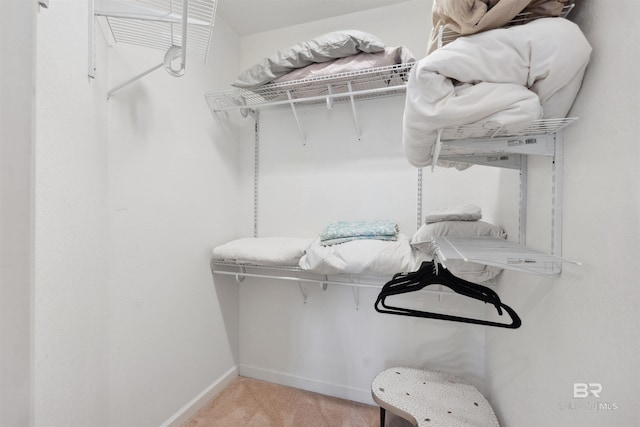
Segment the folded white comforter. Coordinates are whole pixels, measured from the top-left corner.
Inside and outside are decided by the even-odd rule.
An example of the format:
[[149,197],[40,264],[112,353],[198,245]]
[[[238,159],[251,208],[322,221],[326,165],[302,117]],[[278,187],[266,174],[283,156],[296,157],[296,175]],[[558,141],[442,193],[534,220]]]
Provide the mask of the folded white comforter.
[[314,239],[295,238],[287,237],[262,237],[260,238],[242,238],[225,243],[213,249],[213,259],[219,261],[270,266],[297,266],[300,259]]
[[[432,161],[432,149],[439,129],[449,126],[486,122],[504,126],[525,124],[536,119],[566,117],[579,90],[592,49],[577,25],[563,18],[542,18],[523,25],[498,29],[460,38],[423,58],[413,68],[408,81],[403,124],[403,143],[406,156],[411,164],[418,167],[430,165]],[[438,162],[444,166],[455,166],[448,162]]]
[[405,236],[399,235],[397,241],[369,240],[356,240],[332,246],[323,246],[319,238],[307,249],[306,253],[300,260],[299,267],[314,273],[331,275],[336,274],[390,275],[400,272],[414,271],[425,257],[421,255],[416,260],[409,239]]

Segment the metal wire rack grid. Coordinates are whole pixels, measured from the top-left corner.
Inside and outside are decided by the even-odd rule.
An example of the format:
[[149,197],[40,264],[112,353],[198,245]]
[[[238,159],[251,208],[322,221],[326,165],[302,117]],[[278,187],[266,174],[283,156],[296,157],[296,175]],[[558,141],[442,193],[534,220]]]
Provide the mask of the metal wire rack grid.
[[484,139],[497,138],[520,137],[526,137],[531,138],[538,135],[547,135],[555,133],[577,120],[575,117],[564,118],[542,119],[517,125],[502,126],[495,123],[480,123],[443,128],[441,139],[447,141],[465,139]]
[[352,96],[357,100],[405,93],[407,77],[414,63],[407,63],[324,76],[266,85],[251,90],[243,89],[238,89],[204,95],[213,112],[246,108],[286,105],[293,103],[300,106],[315,105],[326,103],[329,98],[333,102],[344,102],[350,100]]
[[[118,43],[127,43],[165,51],[174,45],[182,46],[182,0],[131,0],[133,5],[149,10],[151,16],[158,16],[159,20],[127,18],[112,16],[105,17],[114,39]],[[206,62],[216,9],[217,0],[186,0],[188,4],[187,43],[186,54]]]

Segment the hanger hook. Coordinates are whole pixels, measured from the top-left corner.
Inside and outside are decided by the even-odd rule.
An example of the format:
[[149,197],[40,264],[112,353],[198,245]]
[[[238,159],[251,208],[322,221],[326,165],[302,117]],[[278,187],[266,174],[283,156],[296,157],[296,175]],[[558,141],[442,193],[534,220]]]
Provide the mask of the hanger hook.
[[[182,47],[174,45],[172,45],[167,51],[164,58],[164,67],[166,71],[170,74],[175,77],[181,77],[185,72],[185,56]],[[173,60],[181,56],[182,58],[179,69],[174,69],[172,65]]]

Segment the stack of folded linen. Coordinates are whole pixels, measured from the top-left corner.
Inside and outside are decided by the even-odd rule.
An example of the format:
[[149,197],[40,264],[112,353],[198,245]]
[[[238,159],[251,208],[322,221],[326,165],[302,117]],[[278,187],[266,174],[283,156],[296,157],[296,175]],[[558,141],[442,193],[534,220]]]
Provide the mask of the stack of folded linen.
[[396,241],[398,237],[399,229],[396,222],[385,220],[380,221],[335,221],[328,224],[320,235],[320,242],[322,246],[329,246],[349,242],[355,240],[373,240]]
[[304,270],[321,274],[346,274],[389,275],[401,272],[412,271],[416,265],[409,239],[399,232],[399,227],[395,221],[337,221],[328,224],[319,236],[307,250],[300,260],[299,267]]

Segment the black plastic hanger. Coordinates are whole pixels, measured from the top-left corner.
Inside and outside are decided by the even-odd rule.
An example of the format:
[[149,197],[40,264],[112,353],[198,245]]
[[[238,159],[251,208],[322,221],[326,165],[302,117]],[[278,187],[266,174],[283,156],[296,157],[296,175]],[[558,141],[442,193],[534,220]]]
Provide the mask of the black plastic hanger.
[[[515,311],[501,301],[498,295],[491,289],[475,283],[469,282],[454,275],[448,270],[433,262],[424,262],[418,270],[414,272],[396,274],[390,281],[385,284],[377,298],[375,306],[377,312],[415,317],[431,318],[515,329],[521,326],[521,320]],[[459,294],[491,304],[495,307],[499,315],[503,315],[502,310],[506,311],[512,320],[510,324],[438,313],[435,313],[387,305],[385,300],[389,296],[418,291],[430,285],[442,285]]]

